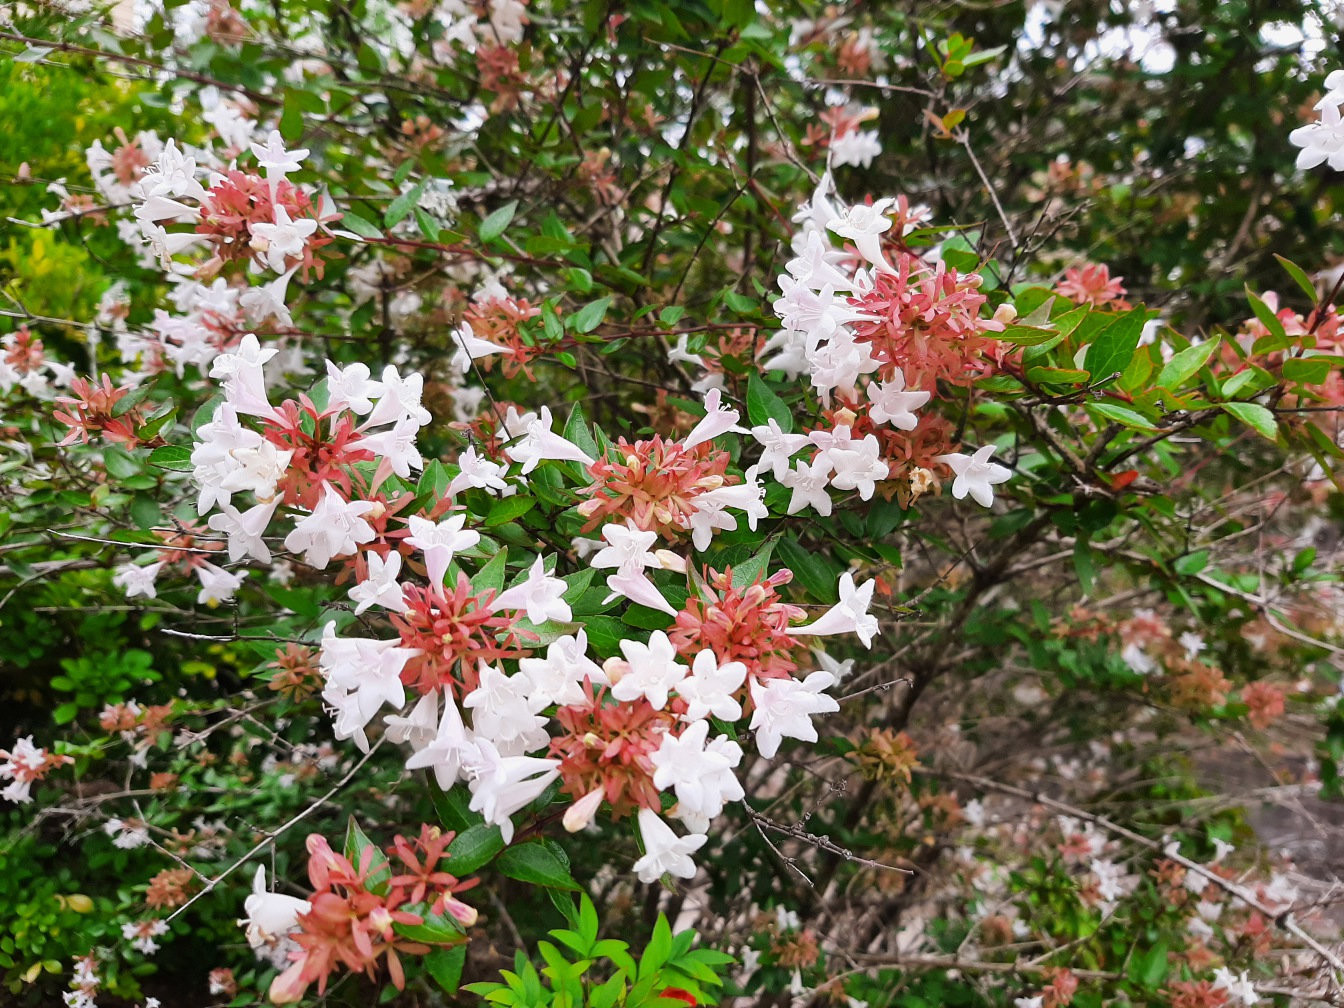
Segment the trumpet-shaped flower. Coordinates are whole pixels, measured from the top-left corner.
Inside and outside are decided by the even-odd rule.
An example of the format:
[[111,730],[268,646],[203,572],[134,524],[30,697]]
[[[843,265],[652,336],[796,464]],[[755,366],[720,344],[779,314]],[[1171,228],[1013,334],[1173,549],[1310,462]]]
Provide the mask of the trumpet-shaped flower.
[[742,707],[733,695],[745,684],[748,670],[744,663],[735,660],[719,664],[713,649],[705,648],[697,653],[692,663],[690,674],[676,684],[677,695],[688,705],[681,717],[687,721],[698,721],[712,715],[726,722],[734,722],[742,716]]
[[525,475],[533,471],[541,460],[572,461],[591,463],[595,461],[581,449],[551,429],[553,421],[549,408],[542,406],[539,412],[531,412],[521,415],[510,406],[505,419],[504,427],[511,440],[504,448],[505,455],[522,464],[521,474]]
[[841,633],[856,633],[867,647],[871,647],[872,638],[879,632],[878,620],[867,612],[871,604],[875,583],[871,580],[856,588],[851,572],[847,571],[842,574],[838,586],[840,601],[815,621],[802,627],[791,627],[789,633],[795,636],[806,635],[820,636]]
[[408,607],[398,576],[402,565],[402,555],[392,550],[385,559],[372,552],[366,552],[367,576],[349,591],[350,600],[356,603],[355,614],[360,614],[374,605],[397,612],[406,612]]
[[826,671],[812,672],[804,681],[788,678],[753,681],[750,688],[755,710],[749,727],[756,733],[757,750],[767,758],[775,757],[784,736],[813,742],[818,741],[818,734],[811,720],[811,715],[838,711],[838,701],[822,692],[834,683],[834,676]]
[[550,620],[566,622],[572,618],[571,609],[562,597],[569,588],[565,581],[549,574],[545,569],[543,558],[538,554],[524,581],[505,590],[495,597],[490,607],[492,612],[502,609],[521,609],[526,611],[528,620],[537,627]]
[[[431,740],[406,761],[407,769],[433,769],[437,782],[442,789],[447,790],[460,780],[468,777],[467,767],[481,758],[473,731],[466,727],[450,690],[445,689],[443,713],[437,731]],[[432,698],[437,692],[426,695]]]
[[937,461],[947,464],[955,474],[952,490],[953,497],[959,500],[969,495],[982,506],[989,507],[993,504],[994,495],[993,486],[1007,481],[1012,475],[1012,471],[1004,466],[991,462],[990,458],[995,450],[994,445],[987,445],[977,450],[973,455],[945,454],[937,457]]
[[333,557],[354,554],[358,545],[372,541],[375,537],[374,529],[363,517],[374,507],[373,502],[364,500],[346,501],[329,484],[324,482],[317,506],[312,512],[297,523],[285,540],[284,547],[292,552],[304,553],[304,562],[317,569],[325,568]]
[[662,710],[668,703],[669,694],[687,675],[687,667],[677,662],[677,651],[664,631],[653,631],[647,645],[634,640],[621,640],[620,645],[627,667],[612,687],[612,696],[627,703],[643,697],[656,710]]
[[641,882],[647,884],[654,883],[665,874],[684,879],[692,879],[697,871],[691,855],[707,842],[707,835],[694,833],[679,838],[667,823],[653,810],[643,807],[638,814],[638,823],[646,852],[633,866]]
[[480,540],[480,533],[464,529],[467,516],[462,512],[437,523],[418,516],[411,516],[408,521],[411,534],[406,538],[406,542],[422,551],[431,585],[442,586],[448,567],[456,553],[476,546]]

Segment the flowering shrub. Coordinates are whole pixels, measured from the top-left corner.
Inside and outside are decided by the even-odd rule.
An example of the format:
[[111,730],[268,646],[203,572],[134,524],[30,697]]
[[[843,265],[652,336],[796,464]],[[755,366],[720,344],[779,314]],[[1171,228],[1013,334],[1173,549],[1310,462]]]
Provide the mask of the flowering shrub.
[[[19,1003],[235,1003],[465,1003],[658,1006],[743,998],[769,1003],[1205,1006],[1335,996],[1344,968],[1332,907],[1333,854],[1275,843],[1261,803],[1291,803],[1293,834],[1328,833],[1344,750],[1337,544],[1343,388],[1338,266],[1259,222],[1260,194],[1213,265],[1225,273],[1248,241],[1280,254],[1263,293],[1204,292],[1179,266],[1088,235],[1166,176],[1111,137],[1105,163],[981,161],[995,118],[1025,112],[1075,58],[1129,83],[1116,32],[1180,39],[1176,14],[1093,20],[1105,58],[1059,38],[1051,5],[1035,4],[1014,50],[968,37],[955,17],[828,7],[804,17],[743,4],[365,3],[327,10],[212,0],[129,10],[15,9],[2,32],[25,87],[85,69],[108,78],[101,102],[161,111],[75,138],[84,156],[17,218],[33,230],[8,279],[0,378],[7,444],[1,607],[12,638],[16,741],[1,750],[6,854],[22,867],[0,883],[19,923],[0,944],[4,984]],[[1333,170],[1342,91],[1335,71],[1309,123],[1282,134],[1266,175],[1302,190],[1306,170]],[[45,281],[37,266],[48,246],[78,251]],[[919,99],[919,112],[866,104],[886,91]],[[1285,91],[1299,97],[1319,69],[1303,57]],[[80,300],[58,290],[62,276],[98,290]],[[1259,83],[1292,75],[1258,65],[1241,71]]]

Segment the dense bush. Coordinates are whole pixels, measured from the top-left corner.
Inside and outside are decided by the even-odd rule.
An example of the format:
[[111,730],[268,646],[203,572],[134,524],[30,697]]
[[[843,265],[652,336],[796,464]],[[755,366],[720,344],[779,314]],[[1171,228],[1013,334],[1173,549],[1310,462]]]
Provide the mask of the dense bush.
[[5,630],[0,980],[16,1005],[334,1003],[644,1006],[715,1003],[1218,1008],[1294,999],[1339,1004],[1344,968],[1336,918],[1344,635],[1338,571],[1343,340],[1337,203],[1344,91],[1325,5],[1191,2],[959,5],[549,4],[512,1],[191,3],[5,8],[0,115],[10,140],[0,252],[3,428],[0,615]]

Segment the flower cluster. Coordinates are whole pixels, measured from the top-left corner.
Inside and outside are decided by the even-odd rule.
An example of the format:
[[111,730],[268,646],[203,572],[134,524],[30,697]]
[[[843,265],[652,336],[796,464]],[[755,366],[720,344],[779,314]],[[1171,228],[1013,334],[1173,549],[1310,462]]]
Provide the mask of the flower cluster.
[[[308,874],[315,893],[305,900],[266,891],[264,867],[257,870],[253,894],[248,897],[244,922],[248,941],[257,954],[284,968],[271,984],[270,997],[277,1004],[296,1003],[314,982],[322,995],[332,975],[340,968],[373,976],[384,955],[393,984],[400,990],[406,982],[400,955],[424,955],[437,946],[459,943],[461,929],[475,924],[477,913],[455,895],[474,886],[475,880],[461,881],[440,866],[454,835],[425,825],[413,841],[399,835],[385,855],[366,842],[352,858],[335,852],[321,834],[308,836]],[[396,927],[423,925],[432,920],[443,925],[442,940],[407,940]]]
[[[792,377],[806,376],[824,408],[827,425],[802,434],[784,431],[774,419],[750,432],[763,449],[757,471],[769,471],[792,492],[789,514],[810,507],[825,517],[832,512],[831,490],[856,490],[863,501],[872,498],[878,484],[897,477],[911,497],[931,489],[937,473],[913,458],[954,474],[953,495],[959,499],[969,494],[985,507],[993,503],[993,486],[1010,478],[1010,470],[988,460],[994,446],[985,446],[970,456],[954,453],[945,441],[928,444],[928,433],[943,430],[915,413],[936,394],[939,382],[963,386],[993,370],[999,353],[993,334],[1004,330],[1012,309],[984,319],[979,274],[962,275],[940,261],[930,266],[899,243],[911,225],[908,204],[895,198],[846,207],[836,203],[829,174],[793,219],[801,226],[792,243],[796,254],[779,279],[782,295],[773,305],[784,327],[765,344],[763,367],[780,370]],[[791,457],[806,449],[811,455],[794,466]],[[847,241],[844,250],[834,249],[831,234]],[[893,208],[901,220],[894,232]]]
[[17,740],[12,750],[0,750],[0,780],[11,781],[0,793],[0,798],[16,803],[28,803],[32,801],[31,788],[34,782],[44,779],[52,769],[75,762],[71,756],[51,753],[46,749],[35,746],[31,735]]

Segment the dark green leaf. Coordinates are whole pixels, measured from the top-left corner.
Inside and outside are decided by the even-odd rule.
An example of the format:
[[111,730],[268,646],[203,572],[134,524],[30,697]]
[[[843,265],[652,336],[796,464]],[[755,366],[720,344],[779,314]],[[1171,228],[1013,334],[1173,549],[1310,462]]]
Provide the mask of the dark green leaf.
[[527,843],[507,848],[497,859],[496,868],[508,877],[538,885],[571,890],[576,890],[580,888],[571,876],[569,870],[553,853],[540,843]]
[[753,372],[748,379],[747,403],[749,420],[755,425],[766,425],[769,419],[774,419],[784,433],[791,433],[793,428],[792,411],[758,374]]
[[482,222],[478,230],[478,237],[481,242],[490,242],[502,235],[512,221],[518,205],[516,200],[511,202],[489,214]]
[[1123,373],[1128,366],[1136,350],[1148,313],[1141,307],[1136,307],[1118,318],[1101,331],[1088,347],[1083,366],[1089,373],[1093,382],[1101,382],[1113,375]]
[[492,860],[505,846],[499,827],[482,823],[470,827],[457,836],[448,847],[448,856],[443,869],[460,878],[476,871]]

